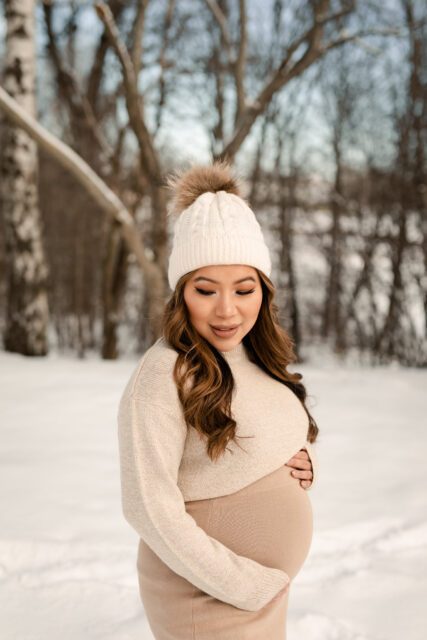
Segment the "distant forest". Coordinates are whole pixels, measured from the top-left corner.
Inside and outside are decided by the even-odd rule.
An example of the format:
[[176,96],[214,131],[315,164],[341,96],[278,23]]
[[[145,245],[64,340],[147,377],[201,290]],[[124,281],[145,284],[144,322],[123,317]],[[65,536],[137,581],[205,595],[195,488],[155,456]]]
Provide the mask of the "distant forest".
[[46,355],[51,349],[83,356],[92,351],[107,359],[143,351],[158,337],[163,307],[171,293],[166,277],[174,220],[164,182],[168,174],[193,162],[206,164],[215,159],[228,159],[245,182],[245,194],[261,224],[273,258],[272,276],[281,324],[290,333],[300,360],[317,344],[343,357],[354,355],[371,364],[397,363],[420,367],[427,366],[427,195],[426,166],[427,98],[427,37],[425,4],[415,0],[265,0],[158,0],[94,2],[3,0],[0,4],[0,264],[0,330],[5,350],[30,355]]

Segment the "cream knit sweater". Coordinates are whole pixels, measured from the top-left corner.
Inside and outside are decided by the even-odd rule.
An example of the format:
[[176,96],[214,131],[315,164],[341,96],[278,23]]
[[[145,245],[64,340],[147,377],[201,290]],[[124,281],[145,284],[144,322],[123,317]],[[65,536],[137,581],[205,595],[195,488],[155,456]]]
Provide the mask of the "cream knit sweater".
[[277,568],[265,566],[249,558],[238,555],[205,532],[186,511],[184,501],[203,499],[226,495],[238,490],[279,468],[302,448],[306,448],[313,466],[313,484],[317,478],[318,463],[314,447],[307,440],[308,418],[298,398],[286,385],[274,379],[249,360],[242,342],[229,352],[221,352],[229,364],[235,381],[232,402],[232,412],[237,424],[237,434],[254,438],[238,438],[240,448],[233,440],[226,446],[234,452],[227,451],[214,463],[205,452],[206,443],[193,428],[187,430],[172,373],[177,354],[162,336],[144,354],[127,383],[119,404],[118,425],[122,505],[125,518],[138,534],[169,568],[205,592],[240,609],[255,611],[267,604],[289,581],[289,575]]

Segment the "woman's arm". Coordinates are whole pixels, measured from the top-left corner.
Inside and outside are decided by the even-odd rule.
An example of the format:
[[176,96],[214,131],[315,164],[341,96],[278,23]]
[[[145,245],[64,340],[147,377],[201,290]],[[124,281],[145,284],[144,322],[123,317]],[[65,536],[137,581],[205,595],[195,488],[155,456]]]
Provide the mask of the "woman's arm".
[[247,557],[238,555],[214,538],[208,535],[185,510],[184,498],[177,484],[178,472],[183,452],[186,435],[186,425],[181,417],[167,407],[151,401],[151,397],[158,398],[155,389],[148,402],[146,388],[139,393],[137,384],[130,393],[125,393],[121,400],[118,415],[122,506],[125,518],[138,534],[162,560],[176,573],[214,597],[244,610],[257,611],[269,602],[289,581],[289,576],[283,570],[265,566]]

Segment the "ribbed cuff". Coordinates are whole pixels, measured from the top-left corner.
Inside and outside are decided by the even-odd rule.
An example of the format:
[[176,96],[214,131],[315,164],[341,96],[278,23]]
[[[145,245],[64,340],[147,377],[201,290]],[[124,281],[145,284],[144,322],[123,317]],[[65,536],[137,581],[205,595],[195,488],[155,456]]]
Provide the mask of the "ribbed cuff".
[[249,611],[258,611],[271,601],[274,596],[290,582],[290,578],[287,573],[279,569],[271,568],[267,568],[264,581],[257,586],[254,596],[250,598],[239,606],[237,607]]

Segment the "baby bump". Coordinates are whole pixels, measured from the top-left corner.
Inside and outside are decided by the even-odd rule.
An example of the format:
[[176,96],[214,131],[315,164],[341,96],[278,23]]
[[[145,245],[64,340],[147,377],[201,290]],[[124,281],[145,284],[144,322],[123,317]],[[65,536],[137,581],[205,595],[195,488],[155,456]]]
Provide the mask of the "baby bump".
[[313,516],[310,498],[300,484],[300,480],[291,475],[292,468],[285,465],[234,493],[216,498],[186,502],[186,510],[207,533],[221,542],[236,553],[253,559],[262,564],[282,569],[293,579],[301,568],[308,554],[311,545],[313,530]]

